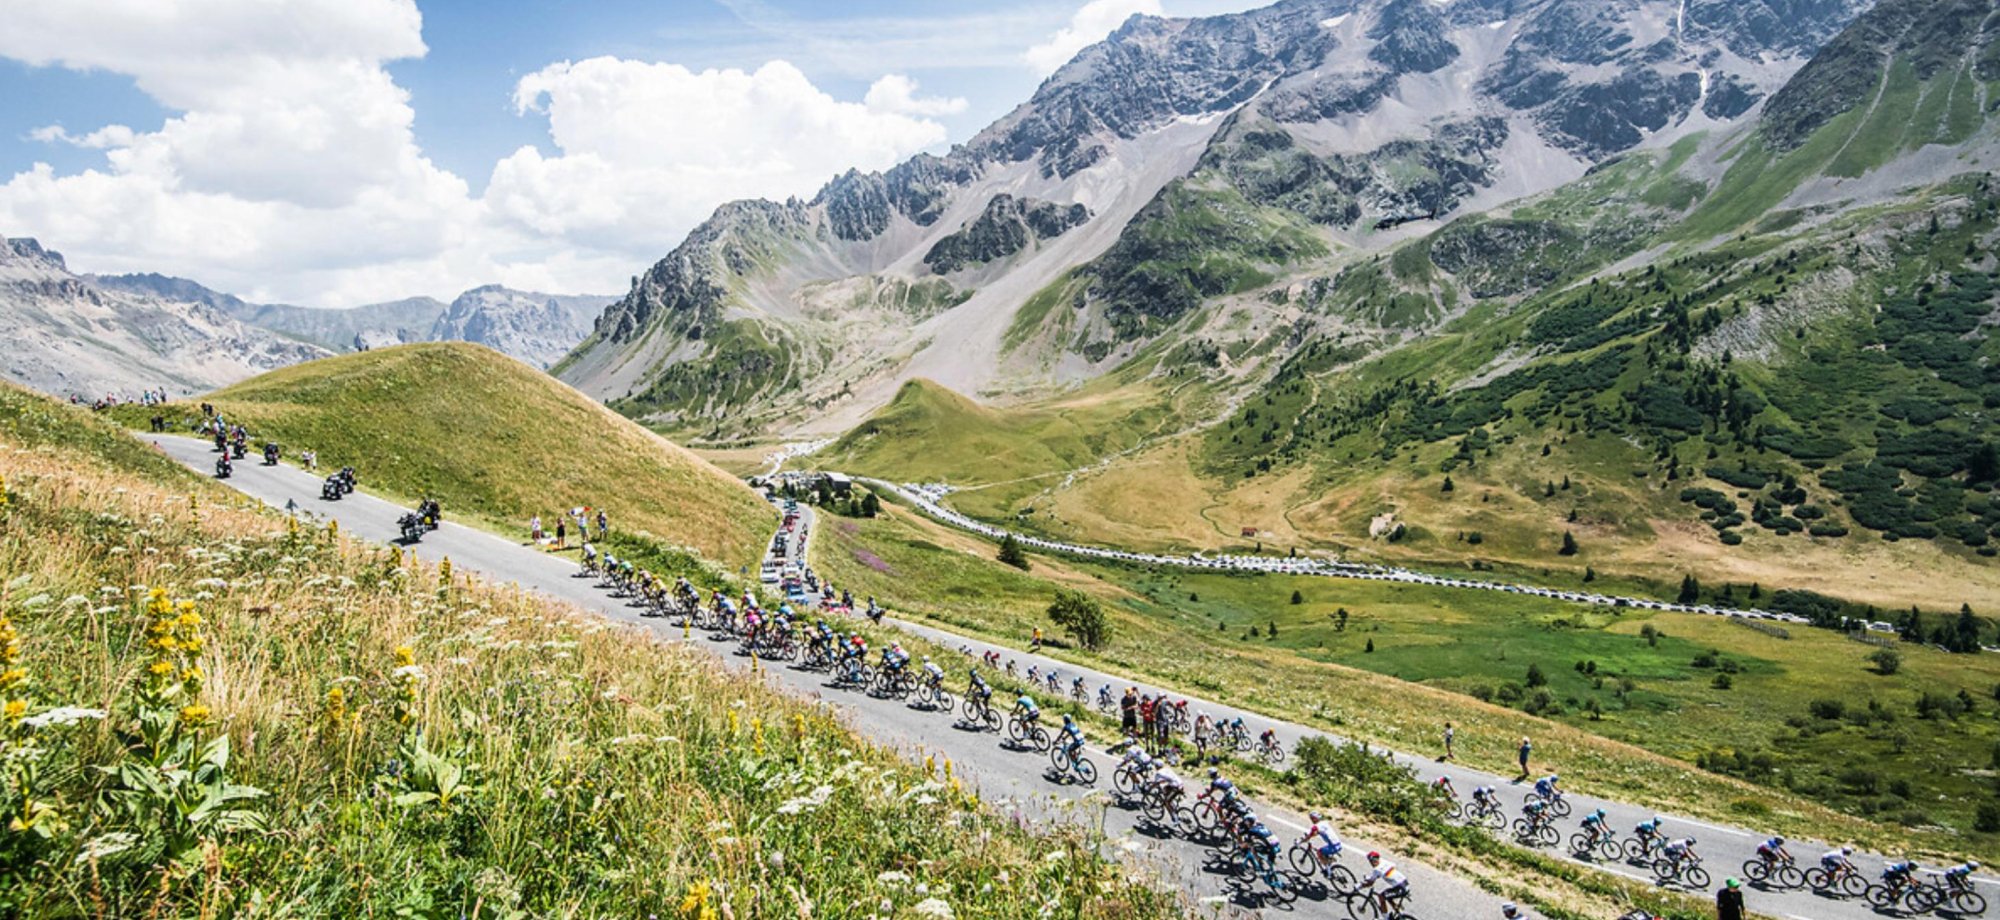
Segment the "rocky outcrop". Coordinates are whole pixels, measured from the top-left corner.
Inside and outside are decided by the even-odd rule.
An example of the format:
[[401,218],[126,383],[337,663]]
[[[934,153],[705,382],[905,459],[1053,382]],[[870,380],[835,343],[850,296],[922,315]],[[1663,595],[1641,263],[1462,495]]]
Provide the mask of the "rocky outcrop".
[[600,311],[612,301],[612,297],[585,295],[567,296],[517,291],[495,284],[469,290],[454,300],[428,331],[428,341],[465,341],[483,345],[543,369],[556,362],[588,334]]
[[1780,91],[1773,95],[1764,113],[1763,130],[1766,144],[1780,153],[1796,148],[1827,122],[1873,97],[1883,84],[1891,64],[1899,59],[1909,65],[1919,80],[1926,80],[1943,68],[1970,60],[1980,80],[2000,79],[2000,12],[1990,0],[1885,0],[1830,43]]
[[982,264],[1013,255],[1035,242],[1053,239],[1086,222],[1091,217],[1089,209],[1080,204],[1065,205],[1002,194],[991,199],[983,212],[960,230],[938,241],[925,255],[924,262],[939,274],[948,274],[970,266]]

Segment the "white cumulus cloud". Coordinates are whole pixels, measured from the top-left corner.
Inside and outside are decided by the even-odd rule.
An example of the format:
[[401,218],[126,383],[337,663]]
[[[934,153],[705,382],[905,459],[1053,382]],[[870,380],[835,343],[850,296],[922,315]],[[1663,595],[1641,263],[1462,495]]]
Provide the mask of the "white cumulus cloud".
[[872,109],[889,113],[919,116],[936,116],[957,114],[968,109],[969,101],[962,97],[917,97],[918,82],[903,74],[886,74],[872,84],[864,98],[864,104]]
[[521,110],[546,113],[559,155],[549,156],[525,146],[496,165],[485,198],[496,213],[538,234],[562,236],[589,245],[660,254],[717,205],[736,198],[807,196],[846,168],[882,169],[947,138],[945,127],[914,113],[935,101],[885,97],[906,107],[891,108],[871,90],[871,103],[841,102],[820,89],[792,64],[775,60],[751,72],[735,69],[694,71],[675,65],[603,57],[552,65],[519,81],[514,99]]
[[526,146],[496,163],[483,196],[428,158],[416,138],[409,94],[389,75],[386,64],[424,55],[421,14],[411,0],[5,0],[0,55],[29,65],[122,73],[172,114],[157,126],[53,124],[30,132],[33,139],[104,151],[98,166],[67,174],[37,163],[0,183],[0,232],[41,237],[87,271],[157,270],[185,275],[249,298],[344,306],[425,293],[443,297],[488,281],[541,290],[610,292],[674,245],[718,204],[734,198],[806,195],[846,168],[881,169],[946,139],[945,128],[930,118],[963,110],[965,101],[920,96],[914,81],[896,74],[877,81],[863,102],[837,100],[783,60],[746,70],[692,71],[670,64],[603,58],[555,64],[518,80],[514,99],[523,115],[547,117],[554,154]]
[[1159,0],[1092,0],[1076,11],[1068,25],[1024,53],[1023,58],[1027,65],[1044,74],[1053,73],[1087,46],[1102,40],[1134,15],[1142,14],[1157,16],[1163,13]]

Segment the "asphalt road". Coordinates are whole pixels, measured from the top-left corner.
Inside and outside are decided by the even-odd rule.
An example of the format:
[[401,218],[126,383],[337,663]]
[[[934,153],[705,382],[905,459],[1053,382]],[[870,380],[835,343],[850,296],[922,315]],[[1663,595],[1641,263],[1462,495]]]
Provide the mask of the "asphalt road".
[[[956,727],[956,718],[868,695],[829,688],[826,675],[777,667],[763,669],[768,679],[803,696],[832,703],[864,734],[916,760],[931,752],[951,759],[959,776],[977,787],[985,800],[1034,820],[1099,820],[1133,861],[1151,865],[1201,898],[1219,897],[1245,910],[1256,910],[1257,900],[1233,892],[1226,878],[1213,870],[1211,850],[1147,831],[1134,811],[1085,797],[1087,790],[1050,781],[1045,755],[1009,751],[998,737]],[[533,590],[619,621],[646,627],[663,640],[681,642],[681,631],[658,619],[648,619],[579,576],[574,560],[448,522],[411,549],[423,558],[451,557],[456,570]],[[335,503],[319,500],[319,478],[289,466],[263,467],[253,460],[238,464],[229,485],[279,508],[293,500],[302,512],[334,518],[353,536],[387,543],[398,536],[395,520],[405,509],[361,492]],[[1447,873],[1397,858],[1413,880],[1413,913],[1425,920],[1498,917],[1500,900]],[[1082,674],[1093,696],[1100,685],[1159,693],[1145,684],[917,623],[890,619],[892,624],[950,648],[967,647],[976,655],[992,649],[1024,671],[1030,664],[1058,671],[1062,685]],[[1667,814],[1668,835],[1694,837],[1715,882],[1735,874],[1765,835]],[[1752,890],[1746,896],[1752,911],[1797,920],[1857,920],[1881,917],[1862,901],[1840,901],[1805,892]],[[1512,820],[1529,788],[1508,775],[1406,754],[1395,755],[1427,779],[1448,775],[1463,797],[1481,783],[1497,788]],[[1556,823],[1565,842],[1548,853],[1568,859],[1566,841],[1585,812],[1603,807],[1621,837],[1654,812],[1629,805],[1570,794],[1576,814]],[[1254,734],[1273,727],[1289,749],[1307,735],[1345,739],[1210,701],[1189,697],[1190,708],[1224,719],[1242,717]],[[154,436],[154,443],[199,472],[213,472],[212,446],[190,438]],[[1270,916],[1347,917],[1339,899],[1316,901],[1307,896],[1289,907],[1262,910]],[[1303,832],[1304,818],[1260,805],[1258,810],[1288,844]],[[749,667],[730,644],[711,642],[697,632],[691,641],[731,668]],[[1789,848],[1803,869],[1814,862],[1827,844],[1792,840]],[[1584,863],[1597,869],[1651,882],[1646,869],[1614,861]],[[1092,754],[1102,774],[1097,786],[1108,794],[1114,757],[1096,749]],[[1349,839],[1346,865],[1359,871],[1370,841]],[[1858,853],[1856,863],[1872,879],[1885,859]],[[963,663],[953,662],[948,686],[963,687]],[[1562,765],[1536,762],[1536,775]]]
[[[1125,860],[1153,868],[1200,900],[1214,898],[1245,916],[1349,917],[1342,899],[1305,896],[1287,907],[1262,907],[1251,889],[1240,894],[1215,867],[1210,849],[1147,830],[1136,810],[1106,804],[1115,757],[1095,747],[1090,754],[1102,773],[1095,789],[1056,783],[1047,777],[1047,755],[1009,750],[999,736],[956,727],[956,716],[926,711],[906,703],[828,687],[828,675],[768,666],[761,669],[766,679],[803,697],[832,704],[863,734],[917,762],[930,753],[951,759],[956,774],[990,804],[1033,821],[1099,822]],[[575,560],[448,521],[408,550],[427,560],[450,556],[456,573],[478,574],[496,583],[511,583],[618,621],[646,628],[663,641],[683,642],[714,653],[722,665],[739,670],[749,667],[748,659],[734,655],[735,644],[711,641],[697,630],[690,641],[662,619],[647,618],[582,577]],[[336,503],[319,500],[319,478],[290,466],[265,467],[253,459],[238,463],[226,484],[280,509],[294,501],[301,512],[333,519],[351,536],[387,544],[400,536],[395,520],[407,509],[359,491]],[[1388,853],[1412,878],[1412,913],[1427,920],[1499,918],[1501,900],[1461,879]],[[205,474],[213,473],[212,445],[189,438],[152,435],[151,440],[176,459]],[[1304,833],[1303,817],[1257,806],[1287,845]],[[1359,872],[1368,841],[1347,839],[1346,866]],[[357,469],[365,487],[366,466]]]

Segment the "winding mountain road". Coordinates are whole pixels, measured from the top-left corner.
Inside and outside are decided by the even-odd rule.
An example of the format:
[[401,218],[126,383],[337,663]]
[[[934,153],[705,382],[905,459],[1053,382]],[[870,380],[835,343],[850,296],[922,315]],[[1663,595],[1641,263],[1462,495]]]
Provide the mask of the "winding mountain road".
[[[929,753],[949,757],[960,777],[980,790],[983,799],[1030,820],[1101,822],[1128,860],[1153,867],[1197,898],[1271,916],[1347,917],[1340,898],[1315,899],[1309,894],[1288,907],[1263,908],[1219,870],[1208,847],[1161,835],[1144,826],[1136,811],[1105,803],[1105,795],[1048,780],[1046,756],[1009,750],[997,736],[961,728],[954,717],[859,693],[831,690],[826,675],[780,666],[761,669],[766,679],[799,695],[833,705],[862,733],[918,761]],[[426,558],[450,557],[457,571],[517,585],[620,622],[645,628],[662,641],[687,643],[712,651],[723,665],[740,670],[751,666],[729,644],[713,642],[700,634],[684,641],[681,632],[609,595],[579,575],[575,561],[449,521],[409,549]],[[386,543],[399,537],[395,521],[406,509],[361,492],[334,503],[319,500],[319,478],[289,466],[266,467],[248,460],[224,483],[280,509],[293,502],[303,512],[335,519],[351,536]],[[1396,860],[1413,879],[1412,913],[1427,920],[1472,920],[1498,916],[1501,899],[1441,870],[1406,859]],[[1752,911],[1797,920],[1861,920],[1880,916],[1860,900],[1839,901],[1804,891],[1749,891]],[[970,638],[923,623],[892,621],[893,625],[951,648],[998,652],[1004,657],[1057,670],[1064,682],[1080,674],[1093,689],[1104,684],[1163,692],[1123,678]],[[1707,868],[1719,881],[1753,854],[1759,834],[1668,815],[1669,834],[1698,837]],[[1497,787],[1512,819],[1527,790],[1494,773],[1398,754],[1425,779],[1448,775],[1463,796],[1480,783]],[[1289,747],[1306,737],[1331,735],[1202,699],[1190,698],[1190,707],[1225,719],[1241,716],[1255,732],[1270,726]],[[211,445],[191,438],[152,435],[153,444],[200,473],[212,472]],[[1578,815],[1602,806],[1621,837],[1651,813],[1637,807],[1571,794]],[[1259,803],[1259,811],[1288,844],[1304,831],[1304,817]],[[1589,864],[1601,870],[1651,882],[1643,868],[1615,862]],[[1101,773],[1098,788],[1109,792],[1115,756],[1092,748]],[[1357,870],[1370,841],[1349,839],[1346,863]],[[1791,849],[1806,865],[1825,847],[1800,841]],[[1871,878],[1882,861],[1872,855],[1856,861]],[[1566,840],[1578,818],[1557,822]]]

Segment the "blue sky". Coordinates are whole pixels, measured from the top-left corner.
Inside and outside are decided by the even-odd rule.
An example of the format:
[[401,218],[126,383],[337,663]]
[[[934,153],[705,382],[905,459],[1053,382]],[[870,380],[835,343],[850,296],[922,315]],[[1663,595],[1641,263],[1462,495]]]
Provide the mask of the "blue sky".
[[1025,2],[730,0],[563,3],[539,0],[9,0],[0,40],[0,235],[39,237],[85,271],[162,270],[255,298],[337,307],[422,293],[443,296],[490,281],[545,290],[611,292],[673,245],[716,205],[731,197],[805,195],[843,168],[883,169],[915,152],[961,141],[1026,98],[1062,61],[1133,13],[1197,16],[1252,7],[1256,0],[1029,0]]

